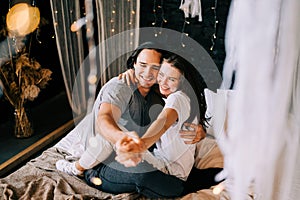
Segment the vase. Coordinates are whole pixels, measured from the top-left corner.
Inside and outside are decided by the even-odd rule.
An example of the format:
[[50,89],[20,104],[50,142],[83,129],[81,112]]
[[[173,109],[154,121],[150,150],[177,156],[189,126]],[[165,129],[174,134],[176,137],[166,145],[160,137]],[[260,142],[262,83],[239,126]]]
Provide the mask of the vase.
[[25,138],[29,137],[33,134],[33,130],[25,108],[23,106],[19,108],[15,108],[14,117],[15,115],[15,122],[14,133],[15,137],[20,138]]

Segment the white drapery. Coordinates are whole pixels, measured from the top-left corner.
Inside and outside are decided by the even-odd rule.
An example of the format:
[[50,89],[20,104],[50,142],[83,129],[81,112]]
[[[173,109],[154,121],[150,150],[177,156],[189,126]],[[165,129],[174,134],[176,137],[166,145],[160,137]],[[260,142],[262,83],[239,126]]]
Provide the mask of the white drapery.
[[226,186],[230,193],[232,200],[244,200],[252,185],[254,198],[266,200],[277,200],[298,199],[300,195],[299,147],[300,123],[300,102],[300,71],[299,67],[300,45],[300,25],[299,21],[300,15],[300,0],[232,0],[227,24],[226,41],[226,56],[223,74],[224,79],[223,86],[228,88],[231,82],[231,74],[236,70],[235,94],[229,107],[227,136],[222,139],[222,148],[225,155],[225,173],[228,177]]
[[[96,64],[97,76],[100,80],[99,84],[103,85],[107,80],[125,70],[126,57],[125,55],[120,58],[120,54],[117,50],[122,49],[122,52],[131,52],[138,44],[138,40],[139,36],[138,31],[124,32],[132,29],[136,30],[139,26],[139,0],[112,0],[108,1],[102,0],[98,0],[92,1],[93,5],[93,21],[93,40],[95,43],[95,51],[93,51],[92,61],[86,57],[87,54],[91,55],[90,48],[87,53],[88,45],[85,36],[88,34],[85,27],[87,20],[85,11],[83,5],[84,1],[51,0],[51,5],[53,20],[58,51],[61,66],[68,99],[75,116],[84,114],[87,110],[89,97],[91,88],[87,79],[91,68],[88,64]],[[70,26],[76,21],[83,24],[83,27],[74,32],[71,31]],[[114,39],[110,39],[113,35]]]
[[185,18],[191,17],[193,18],[197,16],[198,16],[198,21],[202,21],[202,16],[201,1],[199,0],[181,0],[181,3],[179,8],[184,12]]

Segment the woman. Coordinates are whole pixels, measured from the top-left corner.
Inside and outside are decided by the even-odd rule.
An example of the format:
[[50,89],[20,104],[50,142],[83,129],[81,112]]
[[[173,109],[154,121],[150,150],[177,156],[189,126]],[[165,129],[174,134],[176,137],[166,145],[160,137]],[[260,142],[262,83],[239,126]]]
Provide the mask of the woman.
[[[183,139],[180,137],[179,132],[186,121],[196,123],[197,125],[200,118],[200,111],[196,112],[197,107],[193,107],[194,111],[191,113],[191,105],[201,105],[206,106],[205,102],[199,104],[192,87],[189,84],[185,77],[185,73],[190,73],[189,67],[189,63],[177,55],[172,54],[163,60],[157,79],[160,93],[165,97],[165,105],[162,111],[157,118],[151,125],[141,139],[139,140],[127,136],[117,143],[117,161],[118,161],[126,166],[134,166],[138,164],[138,160],[135,153],[144,153],[143,158],[160,170],[164,172],[175,176],[183,180],[186,180],[194,164],[195,144],[191,145],[185,144]],[[153,152],[153,156],[146,150],[156,142],[156,147]],[[206,123],[204,115],[202,117],[202,124]]]

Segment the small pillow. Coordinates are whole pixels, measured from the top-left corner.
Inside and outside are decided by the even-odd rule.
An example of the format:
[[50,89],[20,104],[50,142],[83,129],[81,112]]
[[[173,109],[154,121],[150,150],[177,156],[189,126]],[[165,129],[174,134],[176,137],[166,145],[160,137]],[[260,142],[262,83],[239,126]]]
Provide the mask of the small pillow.
[[234,94],[234,90],[228,90],[218,89],[216,93],[206,88],[204,91],[207,105],[206,117],[210,118],[209,122],[209,126],[207,129],[207,134],[211,135],[216,138],[220,135],[224,133],[225,121],[227,113],[228,107],[229,102],[228,104],[229,99],[231,99]]
[[214,92],[206,88],[204,90],[205,98],[207,106],[207,111],[206,109],[205,117],[209,119],[208,122],[207,134],[214,136],[213,124],[214,118],[213,119],[214,113],[214,104],[215,98],[216,100],[217,93]]

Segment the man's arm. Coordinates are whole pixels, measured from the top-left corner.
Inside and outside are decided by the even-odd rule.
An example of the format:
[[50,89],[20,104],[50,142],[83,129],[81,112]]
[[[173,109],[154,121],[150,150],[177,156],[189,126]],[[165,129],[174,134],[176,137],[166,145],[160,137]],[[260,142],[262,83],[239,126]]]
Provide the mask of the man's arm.
[[181,138],[183,138],[186,144],[194,144],[200,141],[204,138],[206,137],[206,132],[202,125],[200,124],[197,125],[192,123],[184,123],[185,126],[189,128],[186,130],[180,130],[180,134]]
[[99,110],[96,123],[96,130],[111,143],[114,144],[124,136],[124,132],[121,130],[117,124],[117,122],[121,116],[121,112],[120,108],[112,104],[108,103],[102,103],[99,108]]

